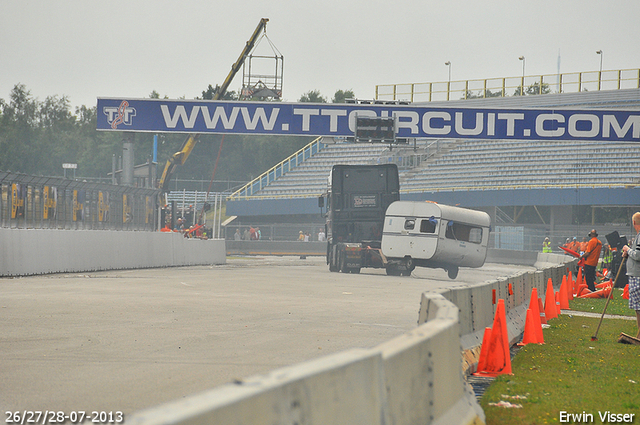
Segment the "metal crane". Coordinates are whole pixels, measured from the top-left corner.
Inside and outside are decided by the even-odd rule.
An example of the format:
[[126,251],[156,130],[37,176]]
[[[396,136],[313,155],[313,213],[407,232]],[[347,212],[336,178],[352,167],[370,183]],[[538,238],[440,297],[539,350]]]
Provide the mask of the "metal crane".
[[[189,134],[179,151],[173,154],[167,161],[161,177],[158,183],[158,187],[164,192],[168,191],[169,181],[177,166],[184,164],[197,143],[199,134]],[[266,31],[266,25],[269,20],[268,18],[262,18],[251,37],[247,42],[243,50],[237,60],[232,66],[231,70],[222,84],[214,95],[213,100],[220,100],[226,92],[233,79],[242,66],[246,58],[252,50],[262,31]]]

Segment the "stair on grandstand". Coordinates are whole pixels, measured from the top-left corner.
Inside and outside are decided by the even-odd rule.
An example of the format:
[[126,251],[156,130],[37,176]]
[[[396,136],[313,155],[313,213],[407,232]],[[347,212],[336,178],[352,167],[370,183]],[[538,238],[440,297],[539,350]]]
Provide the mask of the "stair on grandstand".
[[264,187],[256,194],[260,196],[316,196],[327,190],[327,180],[333,165],[338,164],[349,164],[353,165],[378,163],[383,153],[388,150],[388,146],[381,144],[359,144],[343,142],[332,144],[325,144],[321,150]]

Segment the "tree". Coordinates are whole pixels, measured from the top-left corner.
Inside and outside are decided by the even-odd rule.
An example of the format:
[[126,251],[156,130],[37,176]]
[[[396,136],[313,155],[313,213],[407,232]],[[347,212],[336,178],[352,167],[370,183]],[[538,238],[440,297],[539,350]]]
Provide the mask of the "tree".
[[[524,90],[524,95],[528,95],[547,94],[551,92],[550,85],[546,83],[542,83],[542,90],[539,82],[535,82]],[[514,96],[520,96],[522,93],[522,88],[518,87],[514,92]]]
[[502,96],[502,92],[501,90],[499,91],[493,92],[489,89],[487,89],[485,94],[483,90],[479,90],[477,94],[469,90],[467,90],[465,99],[485,98],[500,97]]
[[[159,99],[161,98],[159,93],[155,90],[154,90],[149,94],[149,98],[152,99]],[[163,98],[164,99],[168,99],[168,96],[165,95]]]
[[344,91],[340,89],[336,91],[332,100],[332,103],[345,103],[346,99],[355,99],[355,95],[352,89]]
[[307,92],[302,95],[298,101],[301,102],[324,103],[328,103],[327,102],[326,98],[323,97],[318,90],[312,90],[308,92]]
[[541,86],[539,82],[535,82],[535,83],[531,85],[527,88],[525,93],[528,95],[545,94],[547,94],[551,92],[549,85],[543,82]]
[[[210,83],[206,90],[202,92],[202,97],[196,99],[207,100],[212,100],[217,92],[220,90],[220,86],[216,84],[215,89]],[[239,98],[235,91],[226,91],[220,100],[238,100]]]

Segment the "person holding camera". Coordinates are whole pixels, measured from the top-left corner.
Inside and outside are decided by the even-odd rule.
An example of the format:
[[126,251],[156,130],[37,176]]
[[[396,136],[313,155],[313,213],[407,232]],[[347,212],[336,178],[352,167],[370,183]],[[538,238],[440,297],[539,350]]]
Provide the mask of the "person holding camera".
[[633,226],[636,232],[638,233],[630,246],[625,245],[622,249],[623,253],[623,258],[627,258],[627,274],[629,282],[629,308],[635,310],[638,328],[638,333],[635,338],[640,338],[640,212],[636,212],[632,218]]
[[594,228],[588,235],[591,238],[588,242],[585,251],[580,258],[584,258],[585,262],[583,267],[585,280],[588,287],[592,292],[595,292],[596,269],[602,248],[602,244],[598,238],[598,234]]

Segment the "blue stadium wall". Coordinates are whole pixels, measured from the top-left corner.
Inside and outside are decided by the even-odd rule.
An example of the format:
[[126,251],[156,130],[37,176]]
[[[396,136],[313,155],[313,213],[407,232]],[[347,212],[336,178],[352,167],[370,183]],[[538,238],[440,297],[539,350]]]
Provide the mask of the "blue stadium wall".
[[[573,188],[569,187],[560,189],[530,189],[467,191],[441,191],[405,193],[401,194],[401,200],[422,201],[427,200],[445,204],[474,208],[514,206],[567,206],[586,205],[609,206],[627,206],[640,204],[640,187],[620,188]],[[236,200],[227,202],[227,215],[242,217],[302,215],[318,215],[320,210],[316,198],[306,198]]]

